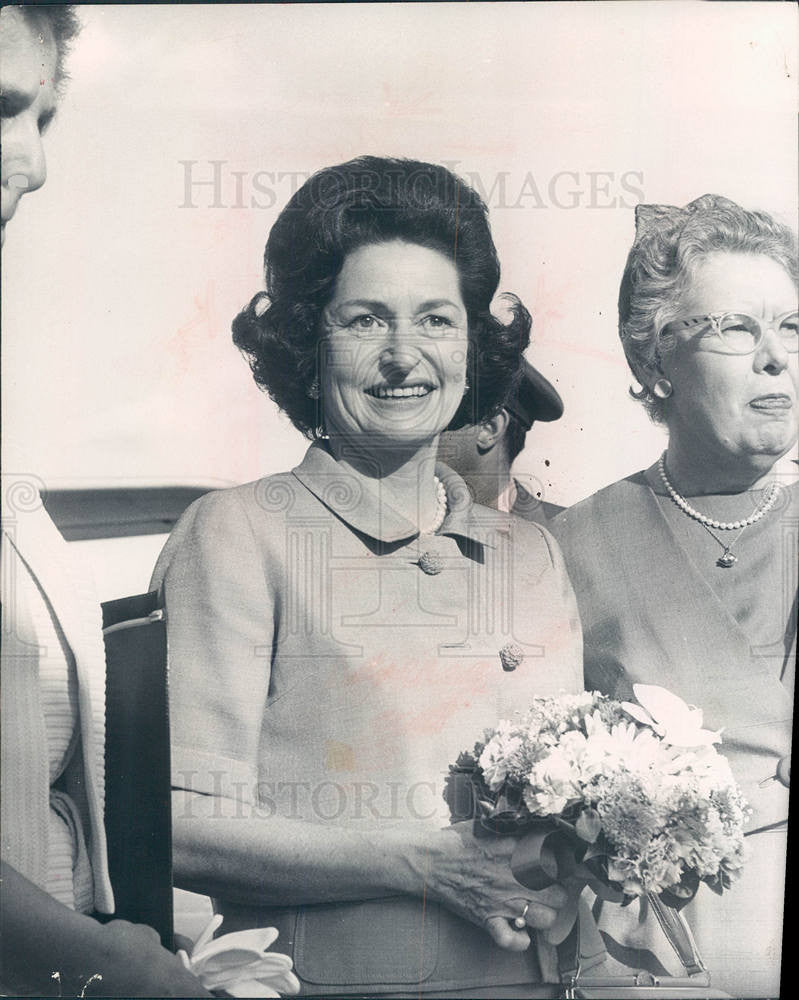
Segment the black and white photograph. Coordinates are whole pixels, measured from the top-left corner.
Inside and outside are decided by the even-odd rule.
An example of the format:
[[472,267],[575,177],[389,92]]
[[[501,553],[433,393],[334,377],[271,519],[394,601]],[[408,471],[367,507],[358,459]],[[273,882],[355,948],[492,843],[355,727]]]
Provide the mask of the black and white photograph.
[[799,181],[796,4],[747,0],[558,0],[539,2],[18,3],[0,8],[2,199],[2,637],[0,995],[12,997],[314,997],[318,999],[774,998],[790,996],[790,909],[785,909],[799,552]]

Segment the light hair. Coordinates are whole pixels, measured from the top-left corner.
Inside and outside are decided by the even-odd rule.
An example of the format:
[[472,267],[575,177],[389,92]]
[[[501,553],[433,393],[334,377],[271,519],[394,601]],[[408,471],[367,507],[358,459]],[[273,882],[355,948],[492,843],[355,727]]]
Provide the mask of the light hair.
[[750,211],[719,195],[705,194],[684,207],[639,204],[636,209],[636,235],[626,263],[619,294],[619,333],[628,363],[641,389],[630,388],[631,395],[642,402],[654,422],[664,423],[668,401],[654,397],[649,386],[658,370],[661,357],[674,343],[662,329],[679,314],[682,295],[693,279],[696,268],[709,253],[718,252],[765,255],[780,264],[797,284],[797,236],[788,228],[763,211]]

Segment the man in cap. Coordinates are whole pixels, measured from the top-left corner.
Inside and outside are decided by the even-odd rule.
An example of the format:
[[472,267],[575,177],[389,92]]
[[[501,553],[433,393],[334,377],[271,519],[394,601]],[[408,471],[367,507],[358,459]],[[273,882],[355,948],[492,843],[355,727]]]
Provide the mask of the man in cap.
[[521,379],[517,390],[494,417],[480,423],[445,432],[440,436],[438,453],[440,460],[458,472],[468,484],[476,502],[497,509],[511,512],[538,523],[546,524],[563,508],[544,501],[539,491],[529,489],[511,475],[511,465],[524,447],[526,435],[536,420],[549,422],[560,418],[563,412],[563,403],[557,391],[547,379],[523,358]]

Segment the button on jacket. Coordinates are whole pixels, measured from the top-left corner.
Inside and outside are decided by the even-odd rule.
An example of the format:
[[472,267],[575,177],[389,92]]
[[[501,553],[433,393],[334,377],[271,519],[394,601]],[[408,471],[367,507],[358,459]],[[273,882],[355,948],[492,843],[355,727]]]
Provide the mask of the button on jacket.
[[[170,537],[156,568],[153,585],[164,587],[168,619],[174,786],[216,796],[233,816],[237,798],[265,812],[323,824],[371,825],[411,820],[442,826],[450,822],[443,796],[448,765],[500,720],[526,708],[534,696],[583,690],[581,635],[574,596],[556,544],[542,527],[474,504],[461,478],[443,465],[435,470],[446,487],[449,511],[438,535],[419,535],[417,527],[381,500],[379,480],[372,487],[341,468],[323,444],[316,442],[296,470],[202,497],[188,509]],[[534,953],[501,952],[484,931],[423,900],[398,897],[386,900],[263,911],[220,902],[227,930],[257,922],[281,927],[280,948],[291,947],[304,992],[392,991],[407,988],[433,989],[535,981],[539,975]],[[515,669],[504,670],[500,652],[511,646]]]

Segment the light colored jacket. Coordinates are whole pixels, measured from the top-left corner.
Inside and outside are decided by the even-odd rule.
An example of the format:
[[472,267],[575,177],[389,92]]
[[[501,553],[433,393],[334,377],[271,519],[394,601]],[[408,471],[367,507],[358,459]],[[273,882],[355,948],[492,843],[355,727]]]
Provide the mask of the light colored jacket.
[[4,476],[2,480],[2,574],[0,585],[2,613],[2,858],[41,888],[46,888],[48,849],[47,835],[50,794],[47,739],[39,691],[39,663],[48,650],[38,647],[28,610],[15,583],[23,573],[31,573],[50,605],[74,658],[77,676],[80,740],[65,774],[66,785],[82,820],[93,877],[95,910],[111,914],[115,906],[107,868],[104,822],[104,748],[105,664],[100,606],[86,577],[73,564],[73,555],[43,507],[39,490],[42,484],[34,476]]
[[[174,786],[215,796],[220,815],[236,815],[236,799],[254,802],[261,810],[318,824],[357,825],[411,821],[445,826],[450,818],[443,796],[448,765],[481,738],[484,729],[528,706],[534,696],[582,689],[581,641],[575,601],[557,546],[541,526],[473,504],[462,478],[441,465],[436,470],[447,491],[449,512],[438,534],[426,536],[379,497],[339,465],[321,444],[314,444],[297,470],[203,497],[185,512],[159,560],[152,586],[163,586],[167,606]],[[533,948],[523,954],[500,950],[484,931],[428,899],[399,897],[302,907],[241,907],[220,899],[226,929],[263,925],[279,928],[281,948],[291,952],[304,991],[323,995],[441,990],[541,981]],[[513,671],[504,670],[500,653],[511,642],[525,655]]]

